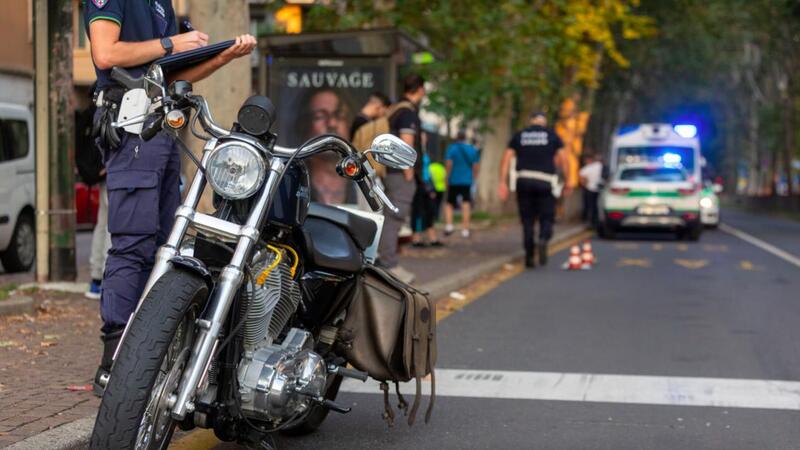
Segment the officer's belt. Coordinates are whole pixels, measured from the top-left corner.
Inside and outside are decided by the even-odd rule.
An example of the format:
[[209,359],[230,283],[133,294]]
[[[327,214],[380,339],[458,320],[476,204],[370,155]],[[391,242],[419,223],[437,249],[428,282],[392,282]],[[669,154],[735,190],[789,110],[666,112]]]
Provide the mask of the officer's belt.
[[533,179],[545,182],[550,184],[553,196],[557,198],[560,197],[563,186],[560,182],[557,175],[533,170],[518,170],[516,174],[517,178],[528,179]]
[[109,150],[113,151],[120,145],[123,132],[112,127],[112,123],[116,122],[119,107],[126,90],[121,87],[112,86],[100,90],[96,90],[93,96],[93,101],[100,111],[100,114],[95,119],[92,130],[92,139],[99,139],[101,145],[101,151]]

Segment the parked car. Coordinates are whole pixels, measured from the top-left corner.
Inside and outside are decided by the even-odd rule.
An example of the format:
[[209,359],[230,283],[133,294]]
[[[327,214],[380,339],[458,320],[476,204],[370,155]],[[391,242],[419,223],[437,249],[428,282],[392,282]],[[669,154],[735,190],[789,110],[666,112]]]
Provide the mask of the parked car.
[[701,192],[700,205],[701,223],[708,228],[716,228],[720,222],[720,201],[718,195],[722,190],[722,186],[719,184],[714,184],[709,181],[705,182]]
[[700,190],[696,183],[691,180],[691,176],[682,166],[645,163],[621,165],[609,185],[603,191],[600,198],[600,218],[599,233],[604,237],[613,237],[620,228],[634,228],[663,229],[673,231],[680,237],[686,237],[691,240],[698,240],[702,231],[702,225],[700,221]]
[[26,107],[0,102],[0,259],[6,272],[28,271],[33,265],[35,258],[35,157],[33,149],[33,120],[31,112]]

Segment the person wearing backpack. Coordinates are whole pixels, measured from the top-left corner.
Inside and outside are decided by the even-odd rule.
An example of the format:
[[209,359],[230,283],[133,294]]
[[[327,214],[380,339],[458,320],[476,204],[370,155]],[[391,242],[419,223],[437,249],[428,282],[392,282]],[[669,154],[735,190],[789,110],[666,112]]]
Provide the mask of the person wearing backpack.
[[457,135],[457,140],[448,146],[445,157],[448,183],[447,200],[445,207],[445,235],[451,235],[454,230],[453,219],[454,209],[460,197],[461,200],[462,222],[462,237],[466,238],[470,237],[471,205],[471,197],[472,185],[477,175],[479,168],[479,154],[476,148],[467,142],[465,130],[460,130]]
[[[398,262],[398,242],[400,229],[408,220],[412,203],[416,190],[416,179],[421,181],[421,158],[417,158],[417,162],[414,168],[404,169],[396,169],[386,168],[383,180],[387,196],[398,209],[397,214],[384,207],[383,212],[385,220],[379,246],[379,263],[404,282],[411,283],[415,278],[414,274],[401,267]],[[422,148],[422,131],[418,108],[425,95],[424,79],[416,74],[409,74],[403,81],[403,99],[391,108],[386,123],[388,131],[400,138],[420,153]],[[381,122],[383,126],[383,121],[379,119],[362,126],[357,133],[357,137],[375,122]],[[358,150],[363,151],[364,147],[358,146]]]
[[386,95],[381,92],[376,91],[372,93],[367,101],[354,119],[350,129],[350,137],[354,139],[359,129],[364,125],[386,115],[388,109],[391,105],[391,101]]

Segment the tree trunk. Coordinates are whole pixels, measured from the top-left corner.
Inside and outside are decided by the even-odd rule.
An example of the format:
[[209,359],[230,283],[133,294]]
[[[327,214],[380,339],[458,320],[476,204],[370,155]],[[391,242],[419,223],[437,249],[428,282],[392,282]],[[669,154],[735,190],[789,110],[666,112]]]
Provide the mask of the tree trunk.
[[[216,121],[223,127],[230,127],[235,120],[237,111],[246,98],[252,94],[252,72],[250,58],[245,57],[235,60],[205,80],[195,84],[194,91],[206,98]],[[194,28],[209,35],[209,43],[220,42],[250,32],[248,0],[188,0],[188,11]],[[197,210],[208,212],[213,210],[211,202],[211,189],[207,188]],[[184,155],[183,172],[188,181],[192,178],[197,169]],[[203,143],[192,136],[188,141],[193,152],[200,158]]]
[[503,203],[499,201],[497,190],[499,180],[500,164],[501,160],[511,136],[512,107],[510,102],[505,102],[506,106],[499,108],[500,99],[494,99],[492,104],[493,112],[488,122],[488,127],[491,131],[486,135],[482,153],[478,178],[478,199],[480,208],[492,213],[499,213],[511,207],[504,208]]
[[[41,1],[36,3],[37,19],[43,21],[48,29],[37,28],[36,38],[46,40],[49,58],[37,54],[37,74],[44,70],[47,75],[47,83],[37,83],[36,102],[47,102],[47,113],[36,120],[45,122],[46,133],[37,133],[38,139],[46,142],[37,142],[37,152],[46,152],[48,156],[40,155],[39,162],[48,161],[47,170],[40,172],[39,176],[47,176],[48,182],[49,200],[38,204],[39,212],[36,221],[48,221],[47,274],[37,273],[39,281],[50,280],[71,281],[76,279],[74,181],[73,171],[74,151],[74,107],[72,103],[72,55],[73,41],[72,18],[73,2],[69,0],[52,0],[47,2]],[[37,53],[41,47],[37,45]]]

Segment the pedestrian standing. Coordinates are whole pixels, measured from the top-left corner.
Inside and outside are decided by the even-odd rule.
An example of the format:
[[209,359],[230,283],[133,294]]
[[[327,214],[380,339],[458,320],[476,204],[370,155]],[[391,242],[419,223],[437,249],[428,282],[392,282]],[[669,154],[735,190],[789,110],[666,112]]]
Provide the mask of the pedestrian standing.
[[444,246],[442,242],[438,240],[434,226],[436,215],[436,190],[431,176],[430,167],[431,162],[427,151],[423,150],[418,156],[421,160],[422,167],[411,209],[411,221],[413,234],[412,239],[412,246],[417,247],[439,247]]
[[[556,199],[561,193],[562,188],[558,180],[557,169],[559,165],[564,174],[569,173],[569,161],[563,150],[563,143],[556,133],[547,126],[547,119],[543,113],[535,112],[530,115],[528,127],[515,134],[510,141],[501,161],[500,180],[498,191],[501,200],[506,201],[509,194],[508,181],[510,160],[516,156],[517,185],[516,189],[519,213],[521,218],[525,253],[525,266],[531,268],[535,266],[535,256],[537,252],[539,265],[546,265],[548,257],[547,246],[553,232]],[[537,246],[534,236],[534,226],[537,221],[539,226],[539,240]],[[569,187],[564,187],[564,193],[569,194]]]
[[[417,158],[417,162],[413,168],[405,169],[399,169],[387,168],[384,178],[384,185],[387,196],[398,209],[396,213],[387,208],[383,208],[384,224],[379,245],[379,256],[381,265],[389,269],[399,278],[407,282],[413,282],[414,274],[400,266],[398,259],[398,242],[400,229],[408,221],[412,202],[416,191],[416,179],[420,176],[421,158]],[[420,75],[410,74],[402,81],[403,91],[403,98],[399,103],[403,107],[394,107],[389,119],[390,132],[400,138],[419,153],[422,149],[421,134],[421,122],[419,116],[419,106],[425,95],[424,79]]]
[[95,185],[98,190],[98,210],[92,238],[89,263],[91,280],[88,289],[84,294],[88,299],[99,300],[101,295],[101,286],[107,253],[111,245],[111,240],[107,225],[108,209],[106,181],[106,171],[103,165],[102,155],[92,138],[93,120],[97,107],[91,100],[96,84],[89,92],[88,104],[86,108],[75,112],[75,163],[78,174],[83,182],[90,188]]
[[466,141],[466,130],[460,130],[457,135],[457,140],[448,146],[445,157],[448,180],[447,203],[445,207],[445,234],[449,235],[454,231],[453,218],[455,208],[460,200],[460,204],[462,216],[462,237],[466,238],[470,237],[472,188],[474,181],[477,177],[479,166],[479,154],[476,148]]
[[599,187],[602,177],[603,164],[591,153],[588,151],[584,157],[584,165],[579,172],[580,183],[583,188],[583,220],[592,227],[598,225],[598,207]]
[[447,185],[447,174],[445,166],[440,162],[431,162],[429,166],[429,171],[432,183],[436,193],[434,201],[434,222],[440,219],[442,202],[445,196]]
[[387,111],[391,104],[390,100],[386,95],[377,91],[372,93],[367,101],[354,119],[350,129],[350,133],[349,136],[351,140],[354,139],[359,128],[365,124],[378,118],[386,115]]
[[[175,14],[170,0],[90,0],[85,3],[84,16],[97,78],[95,98],[104,99],[95,116],[98,146],[103,153],[107,176],[108,200],[108,224],[112,245],[107,257],[100,303],[103,322],[104,352],[95,377],[95,393],[103,392],[98,380],[110,371],[113,355],[127,321],[136,308],[153,264],[157,247],[165,241],[174,219],[174,214],[180,200],[179,189],[180,159],[177,145],[169,134],[161,132],[146,143],[138,136],[118,130],[120,140],[109,138],[116,130],[104,129],[117,119],[112,112],[124,92],[124,88],[111,79],[111,69],[115,66],[126,68],[134,78],[143,75],[150,63],[159,57],[207,46],[208,36],[198,31],[178,34]],[[197,82],[234,59],[250,54],[257,42],[253,36],[243,35],[236,38],[235,44],[213,58],[178,73],[171,74],[171,78]]]

